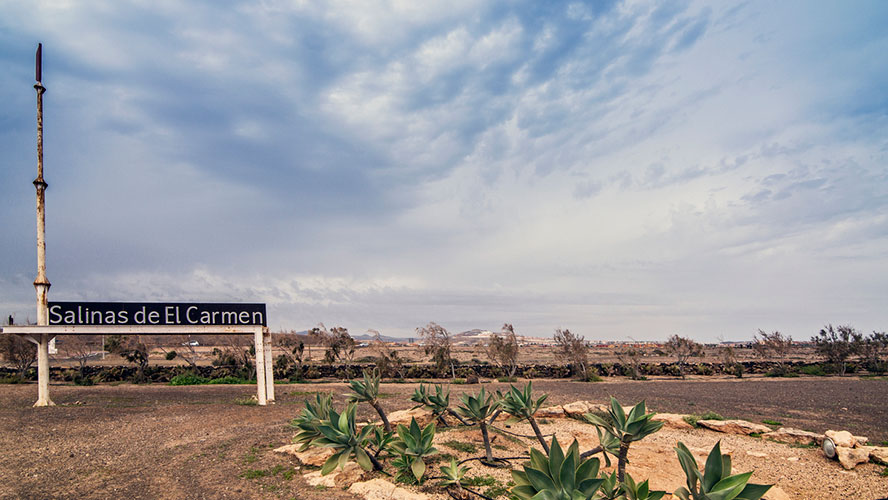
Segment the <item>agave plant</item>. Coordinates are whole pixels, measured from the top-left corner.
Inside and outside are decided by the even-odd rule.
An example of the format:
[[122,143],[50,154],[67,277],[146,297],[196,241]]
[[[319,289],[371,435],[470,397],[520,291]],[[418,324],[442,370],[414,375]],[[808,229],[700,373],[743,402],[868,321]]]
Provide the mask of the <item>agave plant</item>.
[[546,453],[549,454],[549,446],[544,438],[534,417],[534,415],[548,396],[548,394],[544,394],[539,398],[535,400],[532,397],[532,382],[529,381],[522,390],[510,385],[510,390],[503,394],[498,391],[497,394],[501,402],[502,410],[512,416],[509,420],[510,423],[519,422],[523,420],[527,420]]
[[461,395],[461,400],[462,404],[456,408],[456,412],[461,416],[479,425],[484,443],[487,463],[492,463],[494,459],[492,453],[487,426],[489,418],[491,421],[498,413],[498,409],[501,403],[499,399],[492,394],[487,394],[483,386],[477,396],[466,394]]
[[386,433],[393,431],[386,414],[378,401],[380,377],[380,373],[378,368],[374,368],[372,371],[364,370],[363,375],[363,381],[357,380],[350,381],[350,387],[354,393],[348,395],[349,402],[365,402],[372,406],[380,416]]
[[617,473],[619,482],[624,482],[625,469],[630,445],[633,441],[637,441],[661,429],[665,423],[651,420],[655,414],[646,412],[645,402],[643,401],[635,405],[627,415],[615,398],[611,397],[608,419],[589,413],[585,414],[584,418],[590,423],[602,429],[606,441],[619,440],[618,463]]
[[409,427],[399,423],[397,430],[397,438],[392,442],[391,447],[399,456],[391,463],[403,473],[410,472],[417,482],[421,484],[426,468],[424,458],[439,453],[433,445],[433,441],[436,428],[434,422],[429,423],[426,427],[421,429],[413,417]]
[[394,439],[394,433],[384,431],[384,429],[377,426],[372,426],[372,432],[369,433],[367,443],[376,450],[373,455],[374,457],[378,458],[381,453],[389,449]]
[[462,481],[466,473],[470,469],[467,467],[458,465],[455,458],[451,457],[449,465],[441,466],[441,472],[443,476],[442,486],[456,486],[457,490],[462,490]]
[[565,455],[556,438],[553,438],[548,458],[536,448],[530,448],[530,461],[524,464],[524,471],[512,470],[512,477],[516,484],[510,491],[516,497],[523,500],[566,500],[591,499],[604,481],[598,477],[600,462],[597,458],[582,460],[579,453],[578,443],[575,439]]
[[446,426],[447,423],[442,416],[446,413],[452,415],[462,423],[467,424],[454,410],[449,407],[450,401],[449,389],[445,389],[441,384],[434,384],[435,392],[433,395],[426,384],[420,384],[410,399],[414,402],[419,404],[415,408],[420,406],[428,408],[442,425]]
[[291,421],[290,425],[299,431],[294,438],[294,443],[301,444],[300,451],[305,451],[310,445],[312,441],[322,436],[319,428],[321,424],[321,420],[327,417],[332,407],[332,395],[328,394],[322,395],[317,393],[315,399],[315,405],[308,399],[305,403],[305,408],[302,413]]
[[649,480],[646,480],[640,483],[636,483],[631,476],[627,472],[626,476],[626,480],[622,485],[622,490],[627,500],[660,500],[667,492],[659,490],[655,491],[651,491],[649,485]]
[[353,458],[365,470],[382,470],[382,465],[364,449],[370,434],[376,426],[367,425],[359,432],[356,427],[355,420],[356,405],[352,402],[341,415],[331,408],[326,419],[322,419],[318,428],[322,436],[311,441],[311,445],[331,448],[336,451],[323,465],[321,471],[322,476],[328,474],[338,467],[343,468],[349,459]]
[[720,452],[720,440],[712,449],[707,459],[703,474],[698,469],[697,464],[692,454],[683,443],[679,442],[675,449],[686,478],[687,488],[681,487],[673,493],[682,500],[759,500],[773,485],[762,485],[747,483],[753,472],[731,475],[731,461],[730,456]]

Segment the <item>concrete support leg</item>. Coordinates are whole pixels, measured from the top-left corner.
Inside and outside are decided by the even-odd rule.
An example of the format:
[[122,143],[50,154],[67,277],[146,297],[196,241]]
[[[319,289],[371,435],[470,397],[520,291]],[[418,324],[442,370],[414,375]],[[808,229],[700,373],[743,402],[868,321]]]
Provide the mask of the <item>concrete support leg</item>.
[[48,350],[51,337],[47,334],[41,334],[37,340],[38,372],[38,399],[34,405],[35,407],[48,406],[54,406],[54,402],[50,399],[49,390],[49,380],[50,376],[49,363],[49,354]]
[[267,328],[263,328],[265,369],[267,401],[274,402],[275,400],[275,390],[274,383],[272,346],[271,335]]
[[265,345],[263,328],[257,328],[254,335],[255,359],[258,399],[258,404],[263,406],[267,405],[267,388],[265,354]]

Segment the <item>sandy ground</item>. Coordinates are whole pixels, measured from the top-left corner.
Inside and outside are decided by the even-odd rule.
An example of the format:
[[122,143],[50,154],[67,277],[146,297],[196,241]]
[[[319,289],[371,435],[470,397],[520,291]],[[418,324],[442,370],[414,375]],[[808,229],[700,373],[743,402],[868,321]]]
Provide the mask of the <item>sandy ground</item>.
[[[293,433],[286,423],[301,410],[303,401],[317,392],[333,392],[341,404],[346,389],[343,383],[278,385],[278,404],[262,407],[237,404],[255,393],[255,386],[205,386],[189,387],[113,385],[90,387],[52,385],[51,394],[58,407],[31,408],[36,395],[36,385],[2,385],[0,391],[0,498],[247,498],[353,498],[345,492],[321,490],[307,484],[293,459],[272,452],[273,448],[289,443]],[[535,391],[550,393],[550,405],[582,399],[604,401],[611,393],[627,404],[644,398],[654,410],[701,413],[711,409],[727,416],[753,420],[776,419],[788,425],[819,431],[841,427],[876,442],[887,438],[885,404],[888,400],[888,380],[818,379],[667,381],[611,381],[595,384],[560,381],[535,381]],[[721,437],[725,449],[734,453],[735,471],[754,470],[756,482],[776,482],[795,498],[851,498],[874,499],[888,496],[888,479],[878,476],[882,468],[868,463],[848,473],[820,456],[819,451],[766,443],[754,438],[727,436],[696,430],[661,432],[642,441],[650,446],[632,447],[630,472],[641,477],[650,475],[655,487],[671,490],[678,485],[659,473],[667,467],[679,467],[672,448],[678,438],[700,454]],[[414,384],[383,384],[383,406],[390,411],[407,407]],[[531,443],[514,443],[500,436],[496,454],[518,452]],[[477,390],[478,386],[452,386],[455,401],[458,392]],[[372,411],[364,404],[359,411],[359,418],[372,418]],[[559,436],[579,432],[558,426]],[[645,463],[658,464],[647,473],[643,469]],[[591,437],[592,427],[582,426]]]

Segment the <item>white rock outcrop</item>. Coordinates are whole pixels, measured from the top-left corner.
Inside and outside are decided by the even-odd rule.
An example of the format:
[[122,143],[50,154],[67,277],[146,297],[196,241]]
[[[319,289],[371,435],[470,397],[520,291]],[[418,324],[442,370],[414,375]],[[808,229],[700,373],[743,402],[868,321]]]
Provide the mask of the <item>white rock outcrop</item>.
[[736,434],[749,435],[755,433],[765,434],[771,431],[770,427],[742,420],[698,420],[697,425],[714,431],[732,434]]
[[347,489],[351,493],[361,496],[367,500],[428,500],[429,496],[423,493],[408,490],[400,487],[384,479],[378,478],[367,481],[354,483]]

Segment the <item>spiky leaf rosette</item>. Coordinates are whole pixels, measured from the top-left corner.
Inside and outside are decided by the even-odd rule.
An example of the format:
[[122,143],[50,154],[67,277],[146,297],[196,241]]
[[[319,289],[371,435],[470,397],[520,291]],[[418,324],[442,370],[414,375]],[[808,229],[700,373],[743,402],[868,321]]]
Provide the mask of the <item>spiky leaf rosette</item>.
[[516,484],[510,492],[519,499],[528,500],[590,500],[604,481],[598,477],[600,461],[596,458],[581,460],[577,440],[573,442],[565,454],[556,438],[553,438],[548,458],[536,448],[530,448],[530,461],[524,464],[524,471],[512,470],[512,477]]
[[675,450],[682,468],[686,476],[687,488],[681,487],[673,493],[682,500],[759,500],[773,485],[762,485],[747,483],[753,472],[731,475],[731,459],[729,455],[720,453],[720,440],[712,449],[708,456],[702,475],[698,469],[697,463],[692,454],[683,443],[679,442]]
[[322,436],[319,429],[322,419],[326,418],[332,408],[332,395],[328,394],[316,394],[314,405],[310,400],[306,400],[305,407],[300,415],[292,420],[290,425],[299,431],[294,438],[294,443],[301,444],[300,451],[305,451],[310,445],[312,441]]
[[443,477],[442,486],[456,486],[461,489],[462,485],[462,481],[466,473],[470,467],[457,465],[455,458],[451,457],[449,465],[443,465],[440,469]]
[[449,406],[450,398],[449,389],[444,389],[441,384],[435,384],[435,392],[433,395],[426,384],[420,384],[420,386],[416,389],[410,399],[419,405],[416,407],[423,406],[429,409],[436,417],[444,413]]
[[347,396],[350,402],[366,402],[370,403],[375,402],[378,398],[379,393],[380,375],[378,367],[371,370],[364,370],[363,375],[363,381],[357,380],[351,380],[350,385],[353,392]]
[[421,482],[426,469],[424,458],[439,452],[433,445],[433,441],[436,429],[434,422],[429,423],[426,427],[421,429],[415,419],[411,418],[409,427],[399,423],[397,429],[397,438],[392,441],[390,448],[401,456],[395,465],[402,469],[409,469],[417,482]]
[[655,413],[647,413],[644,400],[635,405],[627,415],[615,398],[611,397],[610,406],[608,412],[609,420],[594,414],[588,413],[583,416],[590,423],[601,428],[621,442],[631,442],[640,440],[662,428],[664,422],[651,420]]
[[514,386],[510,386],[510,390],[503,394],[498,391],[497,394],[501,402],[502,409],[514,418],[509,418],[509,423],[515,423],[530,418],[536,413],[549,394],[545,394],[535,400],[532,397],[532,382],[529,381],[523,389],[519,389]]
[[315,446],[333,448],[336,452],[322,465],[321,474],[326,475],[333,471],[337,466],[343,468],[349,459],[353,458],[365,470],[372,470],[374,465],[371,458],[364,449],[370,433],[374,431],[375,426],[367,425],[359,433],[356,428],[355,419],[356,405],[352,402],[341,415],[332,408],[329,410],[327,418],[321,421],[319,428],[322,436],[313,440],[310,445]]
[[625,477],[625,481],[622,485],[622,490],[625,496],[629,500],[660,500],[667,493],[664,491],[651,491],[649,485],[649,480],[646,480],[640,483],[636,483],[628,472]]
[[492,394],[487,394],[483,386],[477,395],[463,394],[460,398],[462,404],[456,408],[456,412],[463,417],[478,423],[486,421],[500,406],[500,400]]

